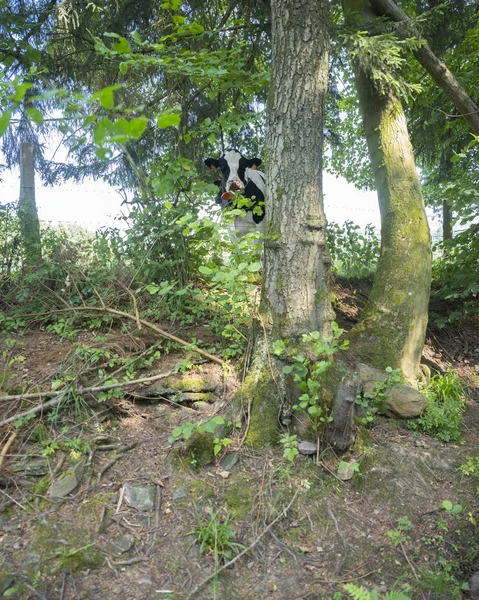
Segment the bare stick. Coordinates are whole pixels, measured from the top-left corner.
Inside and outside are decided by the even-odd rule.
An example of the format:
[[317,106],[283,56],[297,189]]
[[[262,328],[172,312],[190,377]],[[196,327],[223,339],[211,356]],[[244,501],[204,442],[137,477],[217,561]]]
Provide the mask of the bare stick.
[[[52,408],[61,402],[66,394],[66,390],[55,392],[43,392],[32,394],[28,394],[13,396],[6,396],[0,397],[0,401],[5,400],[11,400],[39,398],[55,396],[52,400],[45,402],[29,410],[4,420],[0,422],[0,426],[2,426],[31,414],[35,414],[44,410]],[[167,377],[172,374],[169,372],[145,378],[101,386],[82,388],[76,391],[77,394],[84,394],[88,392],[94,392],[117,388],[135,384],[153,381]]]
[[11,435],[10,437],[5,444],[0,454],[0,471],[1,471],[4,459],[6,454],[7,454],[10,447],[17,435],[17,431],[14,431]]
[[223,565],[213,573],[202,581],[185,599],[188,600],[196,595],[204,586],[208,582],[223,571],[231,566],[258,544],[259,542],[270,529],[282,518],[287,514],[296,499],[297,495],[299,494],[300,488],[298,488],[289,504],[261,533],[248,548],[246,548],[234,558]]
[[116,316],[129,319],[141,324],[162,336],[175,342],[191,349],[195,352],[203,356],[209,360],[223,366],[225,361],[205,351],[198,348],[192,344],[165,331],[158,327],[154,324],[144,319],[138,319],[135,315],[114,309],[113,308],[93,306],[83,307],[73,307],[66,309],[59,309],[43,313],[24,315],[22,317],[36,317],[45,316],[53,314],[65,312],[86,311],[106,312]]

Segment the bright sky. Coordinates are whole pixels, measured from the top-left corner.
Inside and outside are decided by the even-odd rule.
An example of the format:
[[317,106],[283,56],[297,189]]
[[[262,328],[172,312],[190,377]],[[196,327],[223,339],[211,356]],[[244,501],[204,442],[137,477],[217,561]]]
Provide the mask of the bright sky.
[[[86,180],[81,186],[70,182],[54,187],[43,187],[37,177],[36,186],[36,199],[40,221],[56,223],[74,223],[94,231],[99,226],[115,226],[115,217],[125,210],[121,206],[122,198],[118,192],[107,184],[100,181]],[[338,179],[326,173],[324,177],[325,209],[328,221],[342,223],[347,220],[351,220],[362,227],[372,222],[379,230],[379,215],[376,194],[372,192],[360,192],[343,179]],[[19,173],[13,171],[2,173],[3,181],[0,185],[0,204],[17,201],[19,193]]]
[[[103,226],[114,226],[119,224],[115,220],[126,208],[121,206],[122,198],[116,190],[104,182],[91,180],[86,180],[81,185],[70,182],[54,187],[43,187],[38,177],[36,183],[36,198],[40,221],[55,224],[78,224],[91,231]],[[325,210],[328,221],[341,223],[349,219],[363,228],[368,224],[374,224],[379,234],[380,220],[376,192],[359,191],[344,179],[324,173]],[[19,171],[1,173],[3,181],[0,185],[0,204],[17,201],[19,193]],[[431,230],[436,231],[440,224],[429,215]]]

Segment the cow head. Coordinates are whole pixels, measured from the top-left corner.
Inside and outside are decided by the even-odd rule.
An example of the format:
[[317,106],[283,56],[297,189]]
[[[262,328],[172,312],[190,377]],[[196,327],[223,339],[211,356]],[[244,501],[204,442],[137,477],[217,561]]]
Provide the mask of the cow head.
[[261,159],[257,158],[247,159],[237,150],[232,149],[226,151],[219,159],[207,158],[204,162],[205,165],[213,170],[220,169],[222,174],[221,187],[222,192],[221,197],[224,201],[231,199],[233,193],[243,194],[246,183],[245,172],[246,168],[256,169],[261,163]]

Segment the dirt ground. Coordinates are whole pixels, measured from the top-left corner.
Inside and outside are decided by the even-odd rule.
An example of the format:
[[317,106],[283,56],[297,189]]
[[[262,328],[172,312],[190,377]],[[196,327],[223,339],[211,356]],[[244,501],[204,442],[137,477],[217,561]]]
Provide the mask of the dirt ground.
[[[81,422],[73,407],[60,409],[54,424],[48,411],[23,424],[14,440],[12,425],[2,427],[2,448],[9,442],[0,476],[0,597],[58,599],[146,600],[199,598],[288,600],[348,598],[343,585],[353,583],[381,591],[402,590],[414,599],[476,599],[475,591],[458,590],[479,568],[479,538],[476,524],[478,505],[477,480],[458,471],[458,467],[479,454],[479,338],[476,326],[441,329],[430,326],[424,355],[427,362],[444,371],[454,370],[469,388],[462,444],[449,444],[406,430],[405,423],[380,417],[346,458],[329,454],[319,466],[310,457],[298,456],[293,464],[282,458],[281,448],[256,453],[242,445],[243,428],[232,435],[233,443],[212,462],[204,466],[185,450],[184,442],[169,443],[168,438],[179,423],[219,416],[240,383],[233,372],[224,378],[221,367],[204,362],[188,374],[190,401],[179,404],[170,396],[146,397],[165,382],[138,385],[119,397],[97,404],[95,395],[86,395],[90,412],[83,407]],[[26,330],[14,350],[25,359],[8,364],[13,355],[4,337],[0,345],[4,357],[0,372],[8,372],[1,394],[12,393],[27,381],[31,390],[50,389],[52,380],[71,365],[72,351],[80,344],[105,346],[125,355],[142,352],[152,341],[151,337],[113,332],[97,342],[93,332],[82,332],[72,341],[38,329]],[[218,555],[215,576],[215,552],[201,547],[210,525],[245,551],[236,562],[223,568],[235,553]],[[347,329],[354,322],[363,292],[352,283],[338,297],[338,322]],[[77,486],[63,498],[51,499],[51,484],[82,458],[84,470]],[[164,353],[143,375],[168,372],[183,356]],[[348,482],[337,477],[338,460],[355,460],[360,468]],[[128,496],[135,485],[150,492],[150,503],[140,510]],[[208,402],[195,406],[191,378],[208,382],[201,390],[211,395]],[[0,419],[7,419],[20,411],[18,401],[0,399]],[[34,398],[20,407],[22,411],[39,402]],[[44,424],[49,440],[43,439],[38,424]],[[238,462],[226,466],[224,453]],[[445,499],[451,502],[452,510],[440,508]],[[204,537],[197,534],[201,522]]]

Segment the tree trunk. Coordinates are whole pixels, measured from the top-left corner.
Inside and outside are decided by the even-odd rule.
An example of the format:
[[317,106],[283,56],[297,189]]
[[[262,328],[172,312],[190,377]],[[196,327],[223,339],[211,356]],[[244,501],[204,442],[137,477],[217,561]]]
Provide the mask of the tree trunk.
[[[479,135],[479,107],[470,97],[447,66],[438,59],[427,44],[423,44],[414,54],[417,60],[430,75],[434,81],[444,92],[467,122],[471,130],[475,135]],[[396,22],[400,22],[404,23],[410,21],[406,13],[392,0],[369,0],[371,5],[379,15],[387,17]],[[423,37],[417,32],[413,33],[420,39]]]
[[328,0],[272,0],[272,77],[268,102],[266,177],[266,229],[263,288],[260,310],[267,340],[261,335],[256,347],[253,366],[245,382],[244,390],[252,401],[250,430],[246,441],[255,445],[267,444],[277,435],[278,413],[286,394],[281,369],[267,349],[271,341],[286,338],[293,340],[310,331],[329,332],[334,315],[330,304],[328,274],[330,259],[326,245],[326,222],[323,208],[322,187],[322,168],[324,104],[328,75]]
[[[391,367],[400,368],[407,381],[413,381],[417,374],[424,342],[428,315],[431,273],[431,254],[430,235],[424,205],[403,109],[399,99],[392,94],[383,95],[378,93],[373,82],[357,67],[355,72],[361,112],[377,189],[381,218],[381,253],[371,294],[359,322],[350,333],[351,349],[367,363],[379,368]],[[343,0],[346,18],[357,17],[356,0]],[[368,15],[364,12],[360,15],[365,19]]]
[[442,207],[442,215],[443,219],[442,221],[443,237],[443,241],[451,240],[453,236],[452,217],[452,210],[447,200],[443,200]]
[[37,265],[41,260],[41,244],[40,229],[35,198],[35,174],[34,165],[33,146],[30,142],[22,141],[20,149],[20,196],[18,206],[18,216],[23,247],[25,264],[30,270],[33,265]]

